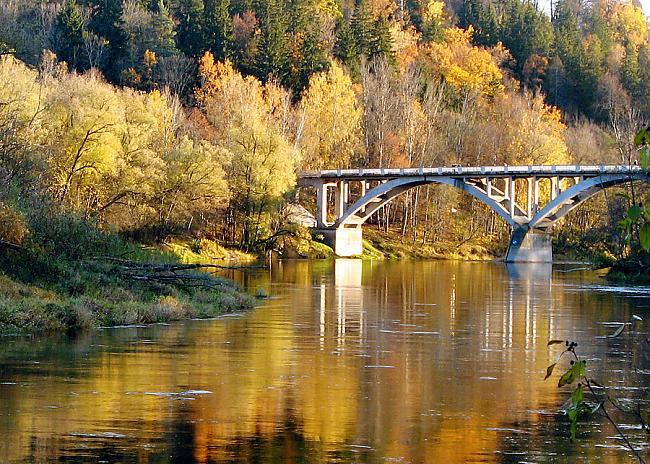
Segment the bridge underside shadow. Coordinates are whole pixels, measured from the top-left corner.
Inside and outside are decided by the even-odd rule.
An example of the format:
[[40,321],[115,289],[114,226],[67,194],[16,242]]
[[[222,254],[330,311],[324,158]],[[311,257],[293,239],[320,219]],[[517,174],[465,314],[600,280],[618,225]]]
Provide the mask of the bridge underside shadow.
[[[327,171],[302,175],[299,180],[299,186],[317,188],[317,211],[315,232],[322,235],[338,256],[357,256],[363,253],[362,226],[373,214],[401,194],[415,187],[430,184],[446,184],[462,190],[487,205],[511,226],[512,233],[505,262],[552,262],[552,242],[550,233],[554,225],[567,214],[589,198],[606,188],[636,180],[649,181],[648,175],[637,167],[625,166],[516,166],[509,167],[451,168]],[[331,188],[334,192],[334,221],[328,221],[328,199]],[[360,182],[359,195],[355,201],[350,201],[350,183]],[[548,201],[541,205],[542,182],[548,182],[545,192]]]

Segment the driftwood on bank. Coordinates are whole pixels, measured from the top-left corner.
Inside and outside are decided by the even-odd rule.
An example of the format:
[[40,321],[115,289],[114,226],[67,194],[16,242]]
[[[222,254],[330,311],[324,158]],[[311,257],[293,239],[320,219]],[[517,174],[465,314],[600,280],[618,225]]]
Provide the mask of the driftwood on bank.
[[266,267],[262,265],[247,265],[227,266],[208,263],[172,264],[160,263],[146,263],[134,261],[126,259],[110,257],[100,257],[94,259],[111,262],[125,267],[126,268],[133,268],[146,269],[159,272],[168,271],[176,271],[202,269],[202,268],[211,269],[227,270],[230,269],[262,269]]
[[192,273],[187,271],[206,269],[244,269],[263,268],[263,266],[226,266],[204,263],[180,264],[153,263],[139,262],[126,259],[110,257],[98,257],[91,261],[104,261],[112,264],[117,272],[126,278],[134,281],[169,285],[190,288],[219,289],[232,289],[233,285],[230,281],[205,273]]

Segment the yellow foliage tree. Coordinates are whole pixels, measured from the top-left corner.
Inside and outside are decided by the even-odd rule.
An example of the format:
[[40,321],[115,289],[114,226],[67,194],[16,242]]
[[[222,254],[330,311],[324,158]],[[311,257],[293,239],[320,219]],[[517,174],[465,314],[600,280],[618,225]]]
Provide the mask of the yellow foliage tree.
[[47,94],[47,90],[37,80],[37,73],[26,66],[11,56],[0,56],[0,183],[6,187],[12,182],[29,182],[28,177],[32,176],[39,177],[46,175],[44,161],[39,155],[38,147],[44,145],[47,139],[43,126],[42,98]]
[[329,70],[312,76],[300,102],[300,117],[302,129],[299,140],[300,145],[304,154],[303,166],[307,169],[336,168],[345,168],[350,166],[361,139],[360,124],[362,113],[357,100],[350,77],[337,63],[332,63]]
[[488,50],[471,45],[471,39],[473,31],[471,26],[466,30],[456,27],[451,27],[444,30],[444,41],[440,43],[433,43],[424,47],[425,62],[434,74],[439,76],[453,88],[459,91],[477,92],[484,95],[495,96],[503,91],[503,75],[501,71]]
[[61,202],[69,202],[78,207],[84,207],[84,203],[94,202],[103,194],[100,180],[103,175],[114,172],[121,147],[120,133],[123,129],[124,120],[120,110],[121,105],[114,89],[92,76],[83,76],[69,75],[65,79],[54,81],[46,103],[48,118],[48,128],[51,134],[51,166],[55,173],[57,196]]
[[615,3],[610,10],[609,22],[612,28],[615,32],[615,37],[619,42],[625,44],[628,40],[636,47],[648,40],[648,24],[642,9],[631,2],[624,1]]
[[287,139],[284,132],[284,117],[279,109],[286,100],[277,86],[271,83],[264,85],[253,77],[244,77],[234,69],[230,62],[216,63],[210,54],[206,53],[201,60],[200,71],[202,86],[196,92],[197,99],[201,102],[208,120],[217,130],[216,143],[232,153],[226,172],[232,195],[230,205],[234,214],[242,216],[243,229],[241,242],[248,249],[258,242],[268,221],[269,208],[295,185],[295,169],[300,159],[300,153]]

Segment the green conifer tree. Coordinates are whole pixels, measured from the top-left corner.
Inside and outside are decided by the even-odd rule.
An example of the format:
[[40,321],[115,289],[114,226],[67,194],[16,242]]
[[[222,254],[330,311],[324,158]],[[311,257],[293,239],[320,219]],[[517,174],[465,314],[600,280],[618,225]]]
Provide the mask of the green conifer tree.
[[184,53],[189,56],[196,57],[200,56],[205,50],[205,45],[203,38],[202,20],[204,13],[204,4],[203,0],[181,0],[177,14],[179,23],[177,29],[177,38],[178,48]]
[[164,4],[163,0],[152,0],[152,8],[153,12],[152,25],[152,42],[148,48],[161,56],[168,56],[177,53],[175,38],[176,33],[174,22]]
[[393,48],[393,42],[388,21],[385,16],[381,16],[375,23],[375,24],[371,31],[370,49],[368,55],[370,59],[381,58],[386,58],[390,64],[395,64],[395,54]]
[[108,54],[103,71],[108,78],[113,81],[118,80],[120,70],[118,63],[122,62],[125,49],[126,38],[122,30],[119,25],[123,9],[123,4],[121,0],[97,0],[94,10],[89,22],[89,29],[98,35],[108,40]]
[[298,58],[298,62],[296,66],[297,74],[292,80],[292,89],[295,95],[299,95],[307,85],[312,74],[328,70],[329,62],[326,51],[322,44],[319,40],[316,31],[308,31],[305,36],[300,48]]
[[350,23],[351,31],[355,41],[355,49],[359,56],[369,56],[371,53],[373,45],[373,32],[374,27],[373,20],[369,7],[366,0],[358,0],[355,7]]
[[639,55],[635,45],[629,42],[625,46],[625,54],[621,64],[621,82],[627,91],[632,95],[638,94],[641,81],[640,76]]
[[204,9],[202,26],[203,32],[204,47],[212,52],[216,60],[223,60],[231,57],[233,49],[233,26],[232,17],[229,10],[230,6],[230,0],[204,0]]
[[53,43],[57,44],[56,52],[60,59],[65,60],[72,69],[80,69],[83,65],[82,53],[83,45],[83,33],[85,28],[84,21],[78,6],[75,0],[67,0],[57,17],[55,31],[56,37]]
[[334,49],[334,56],[347,66],[350,67],[357,58],[358,58],[359,54],[356,47],[356,42],[349,22],[345,18],[341,18],[337,27],[337,37]]
[[257,77],[263,80],[274,78],[285,86],[291,86],[290,57],[290,52],[287,15],[280,0],[268,0],[266,3],[258,2],[256,10],[259,16],[260,38],[255,66]]

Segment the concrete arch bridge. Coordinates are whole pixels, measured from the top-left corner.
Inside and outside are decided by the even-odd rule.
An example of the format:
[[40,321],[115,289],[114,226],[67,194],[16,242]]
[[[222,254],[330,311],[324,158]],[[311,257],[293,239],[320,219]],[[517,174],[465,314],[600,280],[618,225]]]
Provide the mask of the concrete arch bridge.
[[[512,234],[505,261],[510,262],[550,262],[552,258],[550,231],[555,223],[582,203],[605,188],[637,180],[650,182],[650,175],[637,166],[616,165],[583,166],[579,165],[559,166],[528,166],[437,167],[433,168],[328,170],[299,173],[298,187],[315,187],[317,196],[316,230],[323,235],[338,256],[353,256],[362,254],[362,226],[369,217],[396,197],[414,187],[435,183],[449,185],[464,191],[486,204],[511,226]],[[331,188],[334,192],[334,209],[333,220],[328,220],[328,193]],[[550,190],[550,200],[542,204],[540,188],[545,182]],[[350,186],[359,182],[358,194],[352,199]]]

